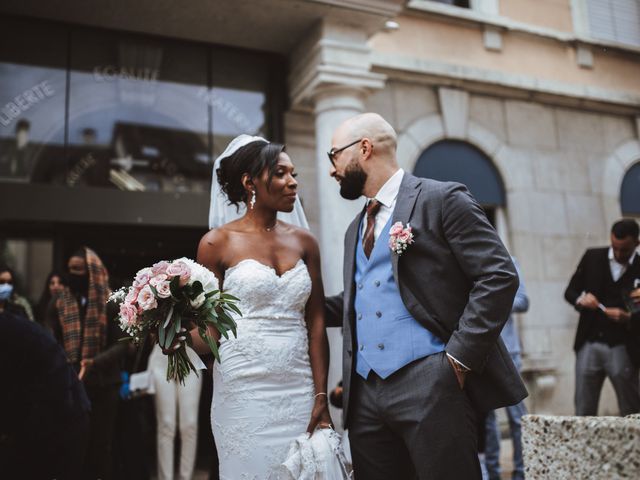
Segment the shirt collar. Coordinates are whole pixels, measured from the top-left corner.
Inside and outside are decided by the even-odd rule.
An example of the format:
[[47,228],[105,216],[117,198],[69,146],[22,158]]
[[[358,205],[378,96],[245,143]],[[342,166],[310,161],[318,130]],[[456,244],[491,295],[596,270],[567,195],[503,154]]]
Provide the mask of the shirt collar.
[[[618,262],[615,259],[612,247],[609,247],[608,253],[608,257],[610,261],[614,261]],[[634,261],[637,254],[637,251],[634,251],[634,252],[630,257],[628,261],[628,265],[632,265]]]
[[393,204],[398,195],[404,174],[404,170],[401,168],[395,172],[379,190],[375,197],[382,205],[388,208]]

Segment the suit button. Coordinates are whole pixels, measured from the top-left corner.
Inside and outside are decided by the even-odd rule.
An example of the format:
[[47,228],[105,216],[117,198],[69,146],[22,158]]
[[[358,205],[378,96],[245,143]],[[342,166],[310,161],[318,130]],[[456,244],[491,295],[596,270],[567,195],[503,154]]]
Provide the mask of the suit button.
[[362,290],[361,289],[363,288],[363,284],[361,283],[358,284],[358,289]]
[[378,312],[377,310],[376,315],[379,319],[382,315],[383,314],[379,311]]
[[380,350],[384,350],[384,348],[385,348],[383,343],[381,343],[377,345],[377,348]]
[[380,286],[380,281],[376,280],[374,283],[375,286],[378,287]]
[[358,314],[357,319],[360,320],[362,319],[362,314]]
[[361,344],[359,347],[360,351],[364,350],[364,345]]

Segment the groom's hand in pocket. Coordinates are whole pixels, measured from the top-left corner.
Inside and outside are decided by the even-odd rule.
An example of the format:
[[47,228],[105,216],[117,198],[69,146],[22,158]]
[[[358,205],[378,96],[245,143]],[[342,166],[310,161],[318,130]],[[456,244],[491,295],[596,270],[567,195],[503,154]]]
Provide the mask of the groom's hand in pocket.
[[448,355],[445,355],[448,361],[456,376],[459,385],[461,389],[464,389],[466,378],[468,372],[460,368],[452,358]]

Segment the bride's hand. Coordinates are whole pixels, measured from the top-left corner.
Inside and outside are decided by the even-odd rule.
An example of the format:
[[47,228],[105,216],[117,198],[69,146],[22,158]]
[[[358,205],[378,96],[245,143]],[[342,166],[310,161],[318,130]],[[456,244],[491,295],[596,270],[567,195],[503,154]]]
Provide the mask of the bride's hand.
[[166,348],[160,345],[163,354],[168,355],[175,352],[180,348],[181,344],[186,341],[186,336],[189,334],[185,328],[182,328],[178,334],[174,339],[170,346],[166,347]]
[[333,423],[329,412],[327,395],[320,395],[316,397],[310,421],[307,430],[308,434],[312,434],[316,428],[333,428]]

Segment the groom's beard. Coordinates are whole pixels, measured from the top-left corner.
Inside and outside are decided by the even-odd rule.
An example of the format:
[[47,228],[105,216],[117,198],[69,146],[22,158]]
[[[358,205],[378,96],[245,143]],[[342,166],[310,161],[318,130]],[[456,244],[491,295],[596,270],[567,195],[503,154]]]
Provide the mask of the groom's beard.
[[361,196],[367,179],[367,174],[355,160],[346,169],[340,185],[340,195],[344,198],[350,200],[355,200]]

